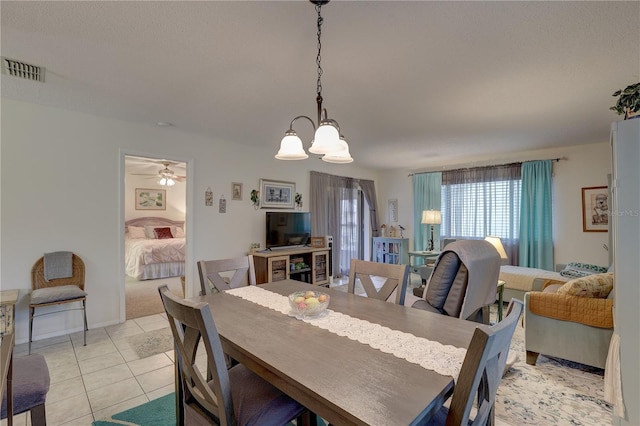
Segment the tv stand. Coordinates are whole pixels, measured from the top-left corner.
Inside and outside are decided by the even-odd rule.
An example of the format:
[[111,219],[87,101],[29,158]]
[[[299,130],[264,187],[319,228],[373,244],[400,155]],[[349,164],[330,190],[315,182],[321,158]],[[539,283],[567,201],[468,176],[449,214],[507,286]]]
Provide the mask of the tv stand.
[[332,249],[327,248],[295,247],[297,248],[288,248],[278,249],[274,251],[266,251],[252,253],[254,260],[257,284],[261,284],[288,279],[293,279],[309,283],[314,285],[329,286],[329,258]]

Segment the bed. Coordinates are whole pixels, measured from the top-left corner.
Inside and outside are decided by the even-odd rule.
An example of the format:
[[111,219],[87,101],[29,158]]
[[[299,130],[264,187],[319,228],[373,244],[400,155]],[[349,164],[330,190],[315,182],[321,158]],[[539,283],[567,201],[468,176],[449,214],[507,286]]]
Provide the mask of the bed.
[[144,280],[183,276],[185,272],[185,250],[186,244],[184,236],[184,221],[176,221],[159,217],[144,217],[129,220],[125,222],[125,270],[127,275],[137,280]]
[[[517,266],[506,265],[502,265],[500,270],[499,279],[505,282],[503,297],[506,302],[512,298],[516,298],[520,300],[524,300],[524,293],[531,291],[542,291],[545,284],[550,281],[559,281],[564,282],[568,281],[572,278],[560,275],[560,273],[541,269]],[[561,270],[563,265],[557,265]]]

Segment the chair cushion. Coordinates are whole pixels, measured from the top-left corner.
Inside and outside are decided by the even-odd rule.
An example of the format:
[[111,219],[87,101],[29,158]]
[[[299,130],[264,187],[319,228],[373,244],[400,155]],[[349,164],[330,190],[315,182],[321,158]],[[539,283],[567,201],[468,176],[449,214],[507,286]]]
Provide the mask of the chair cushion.
[[34,305],[68,300],[81,298],[86,296],[88,294],[75,285],[68,285],[64,286],[59,286],[42,288],[32,291],[30,298],[30,304]]
[[[46,395],[49,389],[50,381],[49,371],[45,360],[43,356],[39,354],[33,354],[26,356],[18,357],[14,358],[13,365],[13,408],[14,414],[18,414],[27,411],[36,406],[45,403]],[[4,392],[2,401],[1,418],[6,418],[6,392]]]
[[295,401],[252,372],[243,365],[239,364],[229,369],[229,376],[236,419],[238,425],[274,425],[279,424],[284,425],[304,412],[305,408]]
[[432,306],[441,312],[444,305],[461,263],[457,255],[453,252],[444,252],[441,256],[431,276],[425,295],[425,300]]

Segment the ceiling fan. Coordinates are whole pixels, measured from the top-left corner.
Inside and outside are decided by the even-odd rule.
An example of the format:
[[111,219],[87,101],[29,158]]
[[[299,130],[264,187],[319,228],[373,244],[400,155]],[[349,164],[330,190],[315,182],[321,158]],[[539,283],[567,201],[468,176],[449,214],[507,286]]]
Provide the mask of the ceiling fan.
[[165,161],[158,162],[164,166],[164,168],[159,170],[157,174],[131,173],[131,175],[146,176],[150,179],[159,179],[158,184],[165,186],[173,186],[177,182],[183,182],[186,180],[186,176],[178,175],[172,170],[168,166],[180,164],[175,162]]

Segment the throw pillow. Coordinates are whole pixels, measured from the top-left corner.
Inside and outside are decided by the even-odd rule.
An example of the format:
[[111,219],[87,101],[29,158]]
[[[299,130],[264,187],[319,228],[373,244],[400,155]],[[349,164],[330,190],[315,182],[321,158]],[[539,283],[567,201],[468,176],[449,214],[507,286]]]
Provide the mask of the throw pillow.
[[180,227],[176,227],[175,239],[176,238],[185,238],[185,234],[183,229]]
[[607,272],[607,268],[600,266],[591,264],[576,262],[569,262],[566,266],[561,272],[560,270],[560,275],[567,277],[573,277],[575,278],[580,277]]
[[158,239],[168,239],[173,238],[173,236],[169,227],[156,227],[154,230],[155,237]]
[[131,239],[142,239],[146,238],[145,231],[144,227],[128,226],[128,237]]
[[571,280],[560,287],[557,291],[557,293],[584,297],[597,298],[607,298],[613,287],[613,273],[604,273],[602,274],[595,274]]

